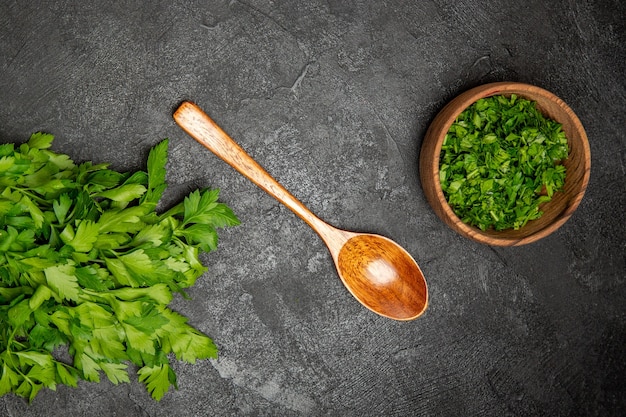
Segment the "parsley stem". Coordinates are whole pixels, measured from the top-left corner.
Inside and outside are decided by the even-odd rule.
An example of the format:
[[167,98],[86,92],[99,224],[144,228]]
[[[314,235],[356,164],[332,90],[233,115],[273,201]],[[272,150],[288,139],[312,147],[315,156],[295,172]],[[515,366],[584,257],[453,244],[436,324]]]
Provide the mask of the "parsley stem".
[[28,197],[29,199],[34,200],[38,203],[44,206],[50,206],[50,204],[49,200],[44,199],[46,198],[41,197],[30,189],[26,188],[14,187],[7,187],[12,190]]

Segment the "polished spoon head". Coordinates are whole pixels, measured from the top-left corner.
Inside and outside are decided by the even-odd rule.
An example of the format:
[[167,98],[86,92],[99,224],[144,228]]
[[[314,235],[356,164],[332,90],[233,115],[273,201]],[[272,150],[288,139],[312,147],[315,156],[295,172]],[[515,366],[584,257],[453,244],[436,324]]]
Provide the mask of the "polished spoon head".
[[355,234],[342,245],[335,260],[339,275],[346,287],[358,301],[371,310],[378,314],[392,319],[405,321],[417,318],[426,310],[428,302],[428,293],[425,279],[417,263],[407,251],[391,240],[381,236],[370,234]]

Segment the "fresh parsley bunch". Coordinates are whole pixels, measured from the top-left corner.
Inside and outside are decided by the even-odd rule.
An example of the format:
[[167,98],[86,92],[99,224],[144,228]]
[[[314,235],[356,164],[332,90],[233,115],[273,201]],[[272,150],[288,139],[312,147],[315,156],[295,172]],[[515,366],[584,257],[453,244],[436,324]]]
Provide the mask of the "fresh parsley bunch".
[[217,356],[217,349],[211,339],[188,324],[186,318],[167,308],[175,292],[184,293],[206,269],[198,258],[200,253],[216,250],[218,238],[216,228],[237,225],[239,221],[230,208],[218,201],[218,190],[193,191],[180,203],[162,214],[156,212],[157,204],[166,188],[167,139],[157,145],[148,153],[147,172],[121,173],[108,169],[108,164],[74,163],[68,156],[50,151],[53,135],[36,133],[23,145],[0,144],[0,395],[12,392],[32,401],[43,386],[55,390],[57,383],[75,387],[79,379],[98,382],[103,373],[113,384],[129,381],[128,365],[137,365],[137,375],[155,400],[160,400],[172,384],[176,388],[176,376],[170,364],[170,357],[189,362]]
[[533,101],[520,98],[513,94],[509,97],[498,95],[480,99],[462,112],[451,126],[444,139],[440,160],[440,184],[448,202],[455,213],[464,222],[484,230],[492,228],[496,230],[519,229],[529,221],[539,218],[542,214],[540,205],[551,200],[555,192],[561,190],[565,182],[566,168],[560,163],[568,157],[569,150],[566,136],[560,123],[543,116]]

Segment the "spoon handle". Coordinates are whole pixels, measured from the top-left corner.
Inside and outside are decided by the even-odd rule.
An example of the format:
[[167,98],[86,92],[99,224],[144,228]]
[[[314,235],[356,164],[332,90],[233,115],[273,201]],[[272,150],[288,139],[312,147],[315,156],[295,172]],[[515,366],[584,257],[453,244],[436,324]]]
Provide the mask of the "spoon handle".
[[322,221],[272,177],[269,173],[251,157],[231,138],[199,107],[195,104],[187,101],[182,103],[175,112],[173,117],[177,124],[193,138],[273,197],[291,210],[317,232],[327,245],[334,258],[337,254],[342,245],[351,237],[352,233],[335,228]]

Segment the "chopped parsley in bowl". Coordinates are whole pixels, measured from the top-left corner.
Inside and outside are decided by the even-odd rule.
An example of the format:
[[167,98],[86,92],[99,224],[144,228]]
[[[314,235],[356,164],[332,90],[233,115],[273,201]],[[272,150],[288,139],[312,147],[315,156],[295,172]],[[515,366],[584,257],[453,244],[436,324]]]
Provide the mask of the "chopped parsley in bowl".
[[538,219],[543,213],[540,209],[540,204],[550,201],[554,193],[561,190],[565,182],[566,168],[560,163],[568,157],[567,139],[561,124],[543,116],[534,102],[513,94],[508,97],[499,95],[479,99],[460,114],[450,128],[444,139],[441,150],[439,173],[442,190],[454,212],[463,222],[484,230],[491,228],[497,230],[518,229],[531,220]]
[[581,122],[569,106],[554,94],[537,86],[514,82],[496,82],[475,87],[460,94],[444,106],[430,124],[421,147],[419,158],[419,174],[423,191],[434,212],[451,228],[463,236],[481,243],[497,246],[510,246],[528,244],[551,234],[565,223],[573,214],[582,200],[589,180],[591,160],[588,140]]

